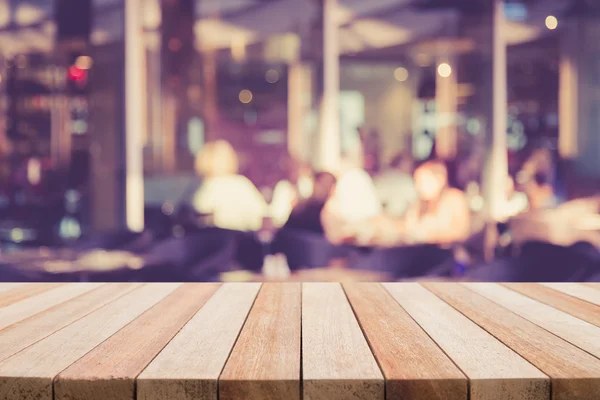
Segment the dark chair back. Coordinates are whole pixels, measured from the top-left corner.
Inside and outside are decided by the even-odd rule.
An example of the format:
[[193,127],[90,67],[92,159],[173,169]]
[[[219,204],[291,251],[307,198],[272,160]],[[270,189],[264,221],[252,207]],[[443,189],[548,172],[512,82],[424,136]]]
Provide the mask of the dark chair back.
[[331,244],[323,235],[305,231],[300,231],[289,229],[282,229],[276,235],[272,245],[272,253],[282,253],[286,256],[289,267],[293,270],[304,268],[319,268],[326,267],[334,259],[347,257],[350,253],[348,246],[339,246]]
[[367,270],[387,273],[397,279],[404,278],[411,278],[425,276],[446,264],[453,262],[453,254],[451,249],[445,249],[438,246],[425,244],[421,245],[390,248],[364,248],[358,249],[357,255],[350,261],[350,268],[354,269]]

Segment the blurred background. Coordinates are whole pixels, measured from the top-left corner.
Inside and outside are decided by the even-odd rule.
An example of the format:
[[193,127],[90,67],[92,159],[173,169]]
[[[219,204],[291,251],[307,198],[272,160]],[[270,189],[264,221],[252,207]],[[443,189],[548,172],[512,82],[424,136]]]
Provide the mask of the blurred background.
[[266,279],[339,280],[445,279],[547,281],[600,279],[600,2],[591,0],[0,0],[0,280],[261,280]]

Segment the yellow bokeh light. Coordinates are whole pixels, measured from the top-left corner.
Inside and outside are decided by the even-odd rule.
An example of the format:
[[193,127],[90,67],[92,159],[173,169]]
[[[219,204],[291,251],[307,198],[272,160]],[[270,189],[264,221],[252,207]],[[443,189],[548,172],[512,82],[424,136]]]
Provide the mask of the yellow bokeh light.
[[243,104],[247,104],[251,102],[253,98],[253,95],[251,91],[246,89],[244,89],[239,92],[239,99]]
[[85,70],[89,70],[93,65],[93,61],[92,57],[88,56],[78,56],[75,62],[75,66],[80,69]]
[[406,68],[400,67],[396,69],[395,68],[394,75],[395,79],[400,82],[405,82],[408,78],[409,74]]
[[550,30],[553,30],[557,28],[558,26],[558,20],[555,16],[551,15],[550,15],[546,17],[545,22],[546,27]]
[[452,70],[451,66],[447,63],[441,63],[438,67],[437,71],[440,76],[446,78],[450,76],[452,72]]

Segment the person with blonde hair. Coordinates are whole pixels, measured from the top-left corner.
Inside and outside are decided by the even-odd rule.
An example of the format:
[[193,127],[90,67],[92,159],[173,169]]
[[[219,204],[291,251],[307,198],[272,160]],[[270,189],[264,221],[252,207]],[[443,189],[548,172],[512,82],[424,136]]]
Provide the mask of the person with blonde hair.
[[260,229],[267,210],[267,203],[260,192],[249,179],[238,173],[239,163],[237,154],[233,148],[227,141],[218,140],[206,144],[196,157],[196,171],[203,179],[203,183],[194,196],[193,204],[197,212],[211,216],[213,226],[221,228],[242,231],[256,231]]

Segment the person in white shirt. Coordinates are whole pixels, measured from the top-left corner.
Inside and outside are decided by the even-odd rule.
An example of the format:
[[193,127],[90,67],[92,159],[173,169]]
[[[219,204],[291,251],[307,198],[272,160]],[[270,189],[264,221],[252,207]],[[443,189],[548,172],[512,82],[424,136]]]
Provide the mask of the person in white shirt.
[[238,174],[238,158],[236,152],[229,143],[223,140],[219,140],[206,144],[196,158],[196,172],[203,177],[203,183],[194,196],[193,205],[197,212],[211,216],[212,224],[219,228],[243,231],[257,231],[262,227],[263,219],[267,212],[267,203],[260,192],[249,179],[242,175]]
[[407,210],[414,202],[418,200],[418,196],[412,174],[412,160],[404,155],[399,155],[394,158],[390,164],[390,169],[384,172],[375,178],[375,184],[378,195],[387,215],[394,218],[403,217]]
[[321,219],[327,240],[335,244],[340,244],[346,242],[356,242],[360,244],[367,244],[376,234],[376,220],[382,216],[383,212],[373,181],[367,172],[354,162],[346,159],[346,165],[342,169],[335,187],[321,214]]

